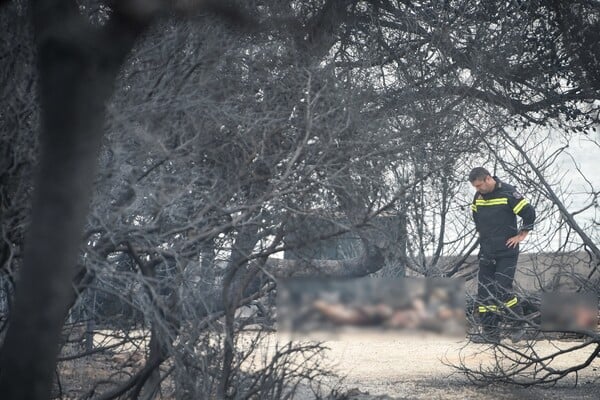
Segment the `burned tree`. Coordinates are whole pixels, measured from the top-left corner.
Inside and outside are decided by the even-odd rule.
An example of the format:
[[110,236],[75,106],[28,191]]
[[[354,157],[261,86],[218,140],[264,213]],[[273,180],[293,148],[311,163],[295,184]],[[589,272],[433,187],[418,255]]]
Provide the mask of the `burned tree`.
[[[462,169],[474,155],[486,151],[485,139],[497,138],[496,126],[553,123],[562,130],[597,123],[597,87],[592,82],[594,42],[590,41],[596,26],[594,4],[579,1],[568,7],[542,1],[525,5],[454,2],[330,1],[264,2],[250,4],[248,13],[260,20],[251,38],[232,33],[204,13],[185,20],[161,19],[149,24],[161,10],[100,7],[98,21],[91,25],[74,5],[46,35],[39,35],[39,61],[59,64],[69,57],[85,77],[102,72],[102,78],[84,84],[65,69],[49,69],[67,82],[64,87],[50,75],[41,75],[41,93],[68,97],[71,108],[41,96],[43,129],[56,129],[60,140],[67,121],[74,123],[73,140],[81,140],[89,152],[72,154],[75,160],[85,159],[87,169],[51,165],[58,170],[77,173],[82,184],[71,188],[46,178],[46,189],[68,197],[51,203],[45,194],[38,195],[34,209],[72,203],[78,218],[62,219],[72,235],[59,234],[56,225],[33,222],[31,227],[69,247],[69,254],[50,242],[41,261],[54,260],[63,272],[58,288],[63,300],[53,319],[54,342],[69,304],[75,304],[69,318],[77,320],[76,312],[118,293],[125,315],[97,320],[115,332],[119,323],[131,333],[138,327],[150,340],[148,358],[130,378],[120,377],[91,389],[107,398],[124,395],[150,397],[167,377],[208,382],[204,388],[187,388],[182,392],[230,395],[236,379],[244,379],[235,341],[238,328],[237,306],[254,302],[271,290],[273,277],[306,271],[365,274],[377,271],[387,261],[399,261],[421,275],[447,274],[441,261],[450,248],[471,249],[468,229],[449,234],[447,216],[460,214]],[[21,108],[1,138],[13,160],[24,158],[24,165],[2,162],[2,271],[19,268],[26,208],[27,185],[20,182],[36,157],[13,146],[13,136],[27,144],[19,129],[31,135],[35,115]],[[286,250],[286,236],[298,229],[292,222],[308,214],[335,227],[306,237],[306,244],[351,231],[359,236],[358,258],[344,261],[278,260],[271,256]],[[105,138],[82,250],[78,243],[93,175],[93,166],[103,133]],[[377,215],[402,214],[395,239],[372,232]],[[25,259],[23,282],[35,277],[41,285],[50,282],[26,265],[44,266],[33,258]],[[199,2],[203,8],[236,20],[235,8],[220,8],[216,2]],[[13,351],[9,332],[2,354],[5,366]],[[109,40],[120,28],[128,32],[129,42]],[[47,372],[52,370],[51,346],[43,345]],[[25,323],[29,318],[18,305],[10,314]],[[65,146],[56,146],[59,162],[68,162]],[[95,119],[81,118],[71,111],[95,113]],[[2,368],[3,384],[9,384],[10,369]],[[209,334],[224,333],[213,346]],[[38,305],[30,311],[43,321]],[[126,334],[121,342],[140,343]],[[434,190],[439,201],[427,202]],[[214,362],[202,364],[210,352]],[[578,26],[584,40],[569,26]],[[60,217],[49,211],[41,217]],[[95,142],[85,137],[94,131]],[[74,278],[77,263],[82,273]]]

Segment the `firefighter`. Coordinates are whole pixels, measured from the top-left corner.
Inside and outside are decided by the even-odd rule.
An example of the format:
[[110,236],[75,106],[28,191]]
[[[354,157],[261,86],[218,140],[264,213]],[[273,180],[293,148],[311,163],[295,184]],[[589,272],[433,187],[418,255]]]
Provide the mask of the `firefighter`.
[[[535,209],[514,187],[493,176],[484,167],[476,167],[469,173],[469,180],[476,191],[471,207],[473,217],[480,241],[477,304],[482,330],[481,335],[475,336],[473,341],[497,343],[500,338],[499,324],[504,316],[508,315],[518,322],[514,325],[512,339],[517,342],[524,332],[521,318],[513,318],[522,315],[522,307],[518,297],[513,293],[513,283],[519,252],[519,245],[533,228],[535,217]],[[522,220],[521,228],[517,227],[517,214]]]

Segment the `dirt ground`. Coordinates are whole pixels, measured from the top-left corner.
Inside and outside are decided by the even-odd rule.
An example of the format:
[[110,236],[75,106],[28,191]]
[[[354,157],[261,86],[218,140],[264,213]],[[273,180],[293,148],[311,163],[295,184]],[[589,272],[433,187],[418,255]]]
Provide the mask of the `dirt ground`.
[[[600,399],[600,357],[596,357],[586,369],[570,376],[551,387],[522,387],[504,384],[498,384],[481,387],[470,382],[452,366],[463,362],[471,368],[493,364],[494,351],[490,346],[469,343],[462,337],[446,337],[429,334],[410,335],[406,334],[392,336],[379,333],[354,333],[332,337],[314,337],[310,339],[322,341],[327,349],[319,367],[326,369],[331,368],[341,378],[327,378],[322,393],[329,393],[333,388],[338,393],[346,394],[346,400],[405,399],[417,400],[458,399],[506,400],[511,399],[538,399],[559,400]],[[135,359],[128,350],[107,359],[99,355],[82,365],[64,366],[62,373],[63,379],[73,382],[81,381],[81,387],[72,387],[63,399],[78,399],[82,397],[86,380],[111,376],[124,379],[141,365],[142,359]],[[551,365],[555,368],[565,368],[584,362],[594,350],[592,345],[555,358]],[[580,341],[545,341],[534,342],[534,348],[538,355],[547,355],[563,349],[584,344]],[[256,357],[263,359],[271,353],[278,343],[286,343],[291,337],[281,334],[270,334]],[[130,358],[132,364],[118,371],[112,369],[111,362],[121,356]],[[314,394],[303,390],[294,398],[300,400],[315,399]],[[174,397],[167,394],[165,399]]]
[[[354,333],[331,338],[324,344],[329,348],[325,359],[343,376],[342,389],[350,394],[349,398],[358,400],[377,399],[490,399],[600,399],[600,358],[596,358],[591,365],[577,375],[573,375],[551,387],[522,387],[504,384],[498,384],[480,387],[470,382],[454,368],[448,364],[458,365],[462,360],[469,366],[488,365],[493,359],[493,351],[486,345],[470,344],[464,339],[423,334],[417,335],[388,336],[376,333]],[[594,350],[590,347],[555,358],[552,365],[556,368],[567,367],[584,361]],[[575,346],[583,342],[561,342],[539,341],[534,343],[537,354],[549,354],[557,349]]]

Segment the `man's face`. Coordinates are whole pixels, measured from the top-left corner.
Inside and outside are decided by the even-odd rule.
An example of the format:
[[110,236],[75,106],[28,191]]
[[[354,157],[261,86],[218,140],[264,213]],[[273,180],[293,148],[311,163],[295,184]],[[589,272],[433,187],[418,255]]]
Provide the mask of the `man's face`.
[[479,193],[484,194],[489,193],[493,191],[495,187],[495,183],[494,179],[490,176],[487,176],[483,179],[476,179],[475,181],[471,182],[472,185]]

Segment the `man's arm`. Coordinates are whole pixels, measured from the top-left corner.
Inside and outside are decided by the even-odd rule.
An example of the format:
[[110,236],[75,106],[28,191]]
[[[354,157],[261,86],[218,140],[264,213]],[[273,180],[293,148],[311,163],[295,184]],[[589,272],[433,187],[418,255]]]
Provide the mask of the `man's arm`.
[[512,208],[514,213],[522,218],[522,224],[518,234],[508,239],[506,244],[510,248],[515,247],[526,238],[529,232],[533,229],[536,216],[534,207],[519,193],[515,191],[515,192],[508,196],[509,204]]
[[535,209],[532,205],[528,203],[521,210],[518,214],[522,219],[521,231],[525,231],[527,232],[533,230],[534,224],[536,217]]
[[476,198],[475,196],[471,204],[470,205],[472,213],[472,216],[475,223],[476,231],[479,232],[479,226],[477,208],[475,200]]
[[526,238],[529,232],[529,231],[525,230],[521,230],[518,234],[508,239],[506,243],[507,247],[512,248],[516,247],[516,246]]

